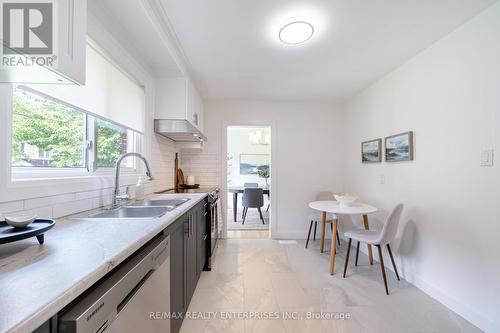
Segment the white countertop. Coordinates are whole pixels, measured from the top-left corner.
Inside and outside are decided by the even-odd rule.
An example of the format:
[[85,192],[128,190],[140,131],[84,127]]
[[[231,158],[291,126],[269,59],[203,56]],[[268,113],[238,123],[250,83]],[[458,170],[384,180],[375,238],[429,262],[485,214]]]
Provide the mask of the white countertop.
[[31,332],[50,318],[146,243],[204,198],[208,194],[162,194],[154,198],[170,198],[189,197],[191,200],[158,219],[108,221],[98,220],[85,220],[59,219],[55,227],[45,234],[45,244],[39,245],[35,237],[14,243],[0,245],[0,332]]

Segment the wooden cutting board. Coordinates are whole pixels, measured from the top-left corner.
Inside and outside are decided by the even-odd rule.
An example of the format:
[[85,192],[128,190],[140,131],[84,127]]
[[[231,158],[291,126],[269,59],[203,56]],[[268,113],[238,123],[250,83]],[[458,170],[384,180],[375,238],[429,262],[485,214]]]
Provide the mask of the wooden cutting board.
[[177,184],[178,186],[183,185],[184,185],[185,181],[184,183],[184,177],[182,169],[179,168],[177,171]]

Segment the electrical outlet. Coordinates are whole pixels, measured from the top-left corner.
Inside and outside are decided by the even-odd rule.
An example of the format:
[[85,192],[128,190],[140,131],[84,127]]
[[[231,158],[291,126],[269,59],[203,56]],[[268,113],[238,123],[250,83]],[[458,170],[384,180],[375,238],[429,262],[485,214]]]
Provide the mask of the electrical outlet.
[[380,184],[384,184],[386,183],[386,179],[385,175],[380,175]]
[[485,167],[492,167],[494,164],[494,150],[492,149],[483,149],[481,153],[481,162],[480,166]]

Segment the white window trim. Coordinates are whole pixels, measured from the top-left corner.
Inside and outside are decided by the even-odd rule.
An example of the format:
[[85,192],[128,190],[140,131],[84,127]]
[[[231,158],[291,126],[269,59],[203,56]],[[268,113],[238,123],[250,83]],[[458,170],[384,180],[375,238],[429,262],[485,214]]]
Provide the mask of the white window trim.
[[[67,168],[61,169],[39,168],[12,168],[11,163],[11,157],[12,151],[11,147],[12,125],[13,85],[1,85],[0,90],[0,156],[5,156],[0,161],[0,202],[4,202],[70,193],[99,190],[113,188],[115,175],[114,168],[98,168],[91,173],[85,168]],[[143,167],[139,163],[136,168],[130,168],[122,167],[120,172],[121,176],[121,186],[127,186],[134,185],[137,181],[138,176],[143,175]],[[137,142],[142,151],[146,150],[144,137],[142,142]]]
[[[85,110],[79,108],[60,100],[47,95],[29,87],[20,86],[20,89],[28,92],[67,106],[77,111],[87,115],[85,123],[86,130],[85,139],[88,143],[90,138],[94,147],[92,150],[93,154],[89,154],[86,149],[84,160],[86,167],[68,168],[34,167],[14,167],[10,166],[11,171],[11,175],[10,179],[12,183],[25,180],[42,180],[47,179],[52,181],[58,178],[69,178],[94,176],[101,177],[113,174],[115,168],[99,168],[95,166],[96,160],[95,137],[94,128],[96,119],[100,118]],[[11,85],[7,106],[8,146],[9,146],[8,159],[10,161],[12,157],[12,149],[11,145],[12,131],[12,122],[13,96],[14,86]],[[143,149],[137,139],[136,134],[143,134],[117,124],[116,125],[126,129],[129,134],[133,134],[132,143],[134,151],[142,151]],[[140,175],[134,161],[134,167],[122,167],[120,172],[135,175]],[[104,121],[115,124],[113,121],[103,119]],[[89,125],[89,116],[91,120],[91,125]]]

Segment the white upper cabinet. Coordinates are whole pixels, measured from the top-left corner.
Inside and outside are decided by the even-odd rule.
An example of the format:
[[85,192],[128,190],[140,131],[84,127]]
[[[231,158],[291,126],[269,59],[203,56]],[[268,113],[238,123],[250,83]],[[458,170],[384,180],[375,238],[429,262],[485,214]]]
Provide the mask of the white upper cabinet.
[[182,77],[183,78],[162,78],[156,80],[155,94],[156,96],[155,119],[175,119],[186,120],[202,132],[203,130],[203,102],[201,97],[197,90],[190,80]]
[[[38,55],[35,53],[31,54],[29,48],[33,46],[25,41],[21,42],[19,38],[15,39],[18,34],[9,36],[10,41],[3,41],[8,52],[4,52],[3,58],[8,58],[13,65],[5,66],[0,69],[0,82],[14,83],[43,84],[85,84],[86,64],[87,4],[87,0],[55,0],[52,8],[53,12],[52,25],[51,54]],[[19,19],[20,13],[27,12],[30,8],[18,7],[9,9],[9,13],[3,13],[5,17],[9,17],[11,26],[16,27],[17,31],[22,31],[24,20]],[[38,66],[30,65],[18,65],[22,63],[29,63],[29,59],[35,59]],[[42,23],[45,18],[42,14]],[[34,1],[32,5],[38,5]],[[17,20],[21,23],[16,25]],[[23,6],[21,2],[18,6]],[[27,3],[25,7],[31,4]]]
[[59,14],[59,31],[58,38],[59,42],[58,59],[58,71],[69,79],[79,84],[85,84],[86,66],[86,45],[87,23],[87,0],[58,0]]

